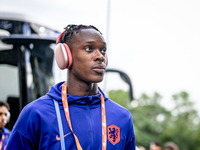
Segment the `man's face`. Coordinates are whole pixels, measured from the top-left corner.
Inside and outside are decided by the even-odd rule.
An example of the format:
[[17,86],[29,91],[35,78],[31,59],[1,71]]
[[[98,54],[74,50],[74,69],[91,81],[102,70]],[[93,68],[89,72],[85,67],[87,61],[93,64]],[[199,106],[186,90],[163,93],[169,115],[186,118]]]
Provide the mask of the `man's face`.
[[0,106],[0,129],[4,128],[7,122],[8,118],[7,119],[8,115],[8,109],[4,106]]
[[87,83],[97,83],[102,81],[103,80],[103,76],[105,72],[107,58],[106,57],[106,44],[103,37],[102,36],[99,32],[93,29],[82,29],[77,32],[79,33],[75,33],[74,32],[73,39],[70,44],[70,48],[72,53],[72,60],[73,58],[72,66],[70,69],[74,77],[80,81],[80,80]]
[[155,146],[155,149],[153,150],[161,150],[163,149],[159,146]]

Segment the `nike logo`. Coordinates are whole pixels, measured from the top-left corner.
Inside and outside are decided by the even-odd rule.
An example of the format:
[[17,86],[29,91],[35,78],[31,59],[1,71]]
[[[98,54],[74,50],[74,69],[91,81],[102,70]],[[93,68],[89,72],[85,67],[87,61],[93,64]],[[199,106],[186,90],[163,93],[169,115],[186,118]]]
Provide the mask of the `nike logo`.
[[[56,136],[56,140],[60,140],[60,136],[59,138],[57,134]],[[65,134],[64,137],[65,137],[71,133],[70,131],[69,133]]]

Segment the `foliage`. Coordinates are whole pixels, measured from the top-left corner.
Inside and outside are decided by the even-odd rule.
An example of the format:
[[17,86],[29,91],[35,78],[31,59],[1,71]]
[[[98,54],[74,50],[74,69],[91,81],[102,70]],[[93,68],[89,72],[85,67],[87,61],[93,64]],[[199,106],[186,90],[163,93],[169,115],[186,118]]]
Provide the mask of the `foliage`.
[[179,93],[172,95],[172,100],[170,101],[174,103],[174,108],[168,110],[163,106],[159,103],[162,101],[162,97],[159,93],[154,93],[151,97],[144,93],[136,100],[130,102],[127,91],[119,90],[115,91],[113,90],[109,92],[109,98],[113,99],[116,102],[125,107],[131,112],[133,119],[134,126],[136,138],[136,144],[139,146],[143,146],[148,150],[150,142],[157,140],[161,141],[163,145],[168,141],[172,141],[178,145],[181,150],[190,150],[188,149],[196,150],[200,150],[200,125],[198,113],[193,107],[194,103],[190,99],[188,93],[183,91]]

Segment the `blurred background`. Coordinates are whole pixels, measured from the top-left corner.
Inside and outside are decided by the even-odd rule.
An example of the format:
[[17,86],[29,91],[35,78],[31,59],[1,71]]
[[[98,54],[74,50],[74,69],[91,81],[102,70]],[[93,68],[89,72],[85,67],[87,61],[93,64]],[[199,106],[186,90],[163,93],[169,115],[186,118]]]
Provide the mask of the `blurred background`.
[[[24,62],[30,61],[26,66],[26,77],[27,81],[34,80],[35,86],[37,81],[34,77],[39,76],[37,68],[48,65],[46,64],[39,65],[43,57],[48,55],[51,71],[43,76],[49,76],[47,87],[55,83],[66,79],[66,71],[60,71],[57,67],[53,59],[53,53],[39,53],[46,45],[39,47],[38,53],[32,50],[37,47],[38,39],[43,36],[42,42],[46,42],[49,48],[53,49],[55,40],[58,34],[69,24],[83,24],[96,26],[103,34],[108,45],[108,53],[109,63],[108,68],[119,70],[127,74],[131,80],[132,86],[131,90],[135,99],[131,101],[129,95],[130,86],[123,81],[118,73],[110,72],[106,73],[105,80],[99,85],[110,95],[108,96],[132,111],[135,128],[137,145],[145,146],[148,150],[150,141],[160,140],[163,144],[168,141],[174,141],[184,150],[192,149],[197,150],[200,142],[200,126],[199,122],[200,94],[200,59],[199,60],[200,52],[200,1],[196,0],[170,0],[166,1],[154,0],[75,0],[71,1],[67,0],[31,0],[27,1],[23,0],[0,0],[0,20],[8,16],[13,19],[12,16],[23,18],[26,23],[31,22],[31,31],[27,30],[28,26],[23,23],[23,29],[26,40],[35,28],[34,34],[38,31],[39,37],[30,37],[28,44],[28,52],[23,53]],[[26,85],[21,85],[18,79],[25,80],[16,72],[20,71],[14,67],[8,68],[8,63],[2,60],[7,54],[2,52],[0,55],[2,65],[0,67],[0,83],[3,90],[0,90],[0,99],[4,100],[8,100],[8,95],[13,98],[18,97],[22,94],[20,90]],[[26,44],[21,45],[16,48],[19,42],[24,41],[23,37],[13,36],[15,37],[5,38],[0,42],[4,47],[0,50],[3,52],[11,47],[25,51]],[[39,96],[45,94],[46,90],[42,90],[42,86],[38,92],[33,86],[32,92],[37,93],[33,96],[25,95],[30,98],[25,102],[19,101],[20,111],[23,106]],[[16,59],[13,64],[9,63],[13,66],[23,67],[23,61],[20,66]],[[43,26],[50,30],[47,32],[39,31]],[[8,36],[12,33],[2,31],[3,36]],[[9,24],[5,27],[6,23],[1,22],[0,26],[7,28]],[[28,71],[33,71],[33,76],[28,75]],[[13,40],[16,41],[15,46],[12,45]],[[33,69],[36,68],[35,75]],[[43,84],[45,79],[41,79]],[[32,67],[32,70],[27,69]],[[17,55],[12,54],[13,57]],[[14,34],[18,33],[13,31]],[[5,74],[10,74],[11,76]]]

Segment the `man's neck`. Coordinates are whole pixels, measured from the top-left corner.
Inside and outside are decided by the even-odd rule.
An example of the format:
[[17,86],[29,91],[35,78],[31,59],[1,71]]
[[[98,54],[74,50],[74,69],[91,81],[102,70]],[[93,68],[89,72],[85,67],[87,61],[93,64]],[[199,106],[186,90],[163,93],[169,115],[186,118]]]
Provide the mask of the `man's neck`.
[[71,95],[84,96],[88,95],[86,96],[96,95],[98,92],[98,84],[96,83],[87,83],[89,84],[82,82],[77,82],[69,80],[67,82],[67,93]]

